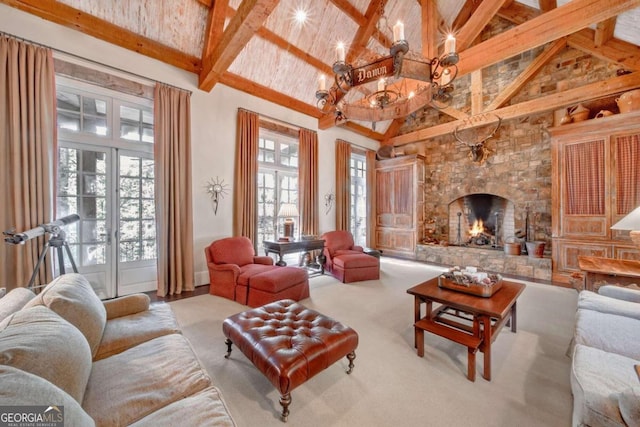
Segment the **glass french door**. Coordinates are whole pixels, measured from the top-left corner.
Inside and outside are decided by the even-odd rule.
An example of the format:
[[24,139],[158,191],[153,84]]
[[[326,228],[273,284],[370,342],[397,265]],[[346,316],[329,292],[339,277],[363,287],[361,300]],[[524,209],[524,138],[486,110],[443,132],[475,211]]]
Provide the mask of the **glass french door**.
[[[79,272],[86,276],[101,299],[105,299],[137,292],[150,291],[156,289],[157,251],[156,243],[153,162],[149,154],[84,144],[61,141],[59,151],[56,217],[78,214],[80,218],[78,222],[64,226],[65,236]],[[65,259],[65,272],[72,271],[70,260]]]

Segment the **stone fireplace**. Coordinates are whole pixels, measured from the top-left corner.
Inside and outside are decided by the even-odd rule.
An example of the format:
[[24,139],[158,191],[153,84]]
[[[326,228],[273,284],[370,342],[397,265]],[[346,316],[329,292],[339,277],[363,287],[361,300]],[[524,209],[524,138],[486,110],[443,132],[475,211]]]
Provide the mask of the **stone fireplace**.
[[515,234],[514,203],[506,198],[497,195],[484,193],[475,193],[466,195],[456,199],[449,204],[448,209],[449,236],[448,240],[451,245],[501,249],[504,244],[506,238],[512,238]]
[[[486,144],[492,153],[482,165],[470,161],[467,148],[456,142],[452,136],[443,136],[420,146],[419,153],[425,156],[425,190],[424,201],[425,235],[422,242],[416,246],[416,259],[442,265],[475,266],[488,271],[543,280],[551,280],[551,245],[547,243],[545,258],[534,258],[526,255],[516,256],[505,253],[503,243],[514,241],[523,243],[525,232],[530,240],[551,242],[551,168],[550,141],[546,137],[543,123],[552,119],[550,115],[533,117],[520,121],[505,121],[496,136]],[[485,241],[473,241],[469,232],[477,219],[482,219]],[[460,220],[460,239],[458,239],[458,220]]]

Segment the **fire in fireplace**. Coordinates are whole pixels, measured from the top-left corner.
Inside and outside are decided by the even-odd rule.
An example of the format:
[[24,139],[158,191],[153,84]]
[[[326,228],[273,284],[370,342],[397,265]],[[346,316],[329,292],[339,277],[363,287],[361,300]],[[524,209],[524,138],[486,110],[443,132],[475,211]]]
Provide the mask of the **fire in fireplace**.
[[449,239],[451,244],[495,248],[501,248],[506,238],[514,235],[514,203],[498,195],[482,193],[467,195],[453,201],[449,206]]

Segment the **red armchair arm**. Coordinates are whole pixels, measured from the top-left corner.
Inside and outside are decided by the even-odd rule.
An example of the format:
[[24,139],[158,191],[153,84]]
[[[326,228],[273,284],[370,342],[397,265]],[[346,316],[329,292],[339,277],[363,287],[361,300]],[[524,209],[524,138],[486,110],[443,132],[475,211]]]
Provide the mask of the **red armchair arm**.
[[354,245],[351,249],[352,250],[360,252],[364,252],[364,248],[363,247],[358,245]]
[[273,258],[272,258],[269,256],[254,256],[254,262],[255,264],[272,265],[274,264]]
[[216,290],[212,293],[234,300],[235,298],[235,289],[238,277],[240,274],[240,267],[234,264],[222,264],[208,263],[208,267],[210,278],[210,286]]

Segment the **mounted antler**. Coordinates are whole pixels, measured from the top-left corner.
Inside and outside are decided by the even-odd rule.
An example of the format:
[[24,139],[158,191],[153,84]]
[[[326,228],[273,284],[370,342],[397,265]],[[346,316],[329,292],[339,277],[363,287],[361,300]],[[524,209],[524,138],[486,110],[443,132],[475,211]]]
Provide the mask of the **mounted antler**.
[[484,145],[486,141],[495,135],[501,125],[501,118],[497,114],[498,120],[496,127],[487,136],[482,139],[478,141],[470,142],[462,140],[458,135],[458,129],[460,126],[456,127],[453,133],[453,135],[457,141],[464,144],[470,148],[469,157],[472,161],[478,163],[482,164],[486,159],[491,152]]

